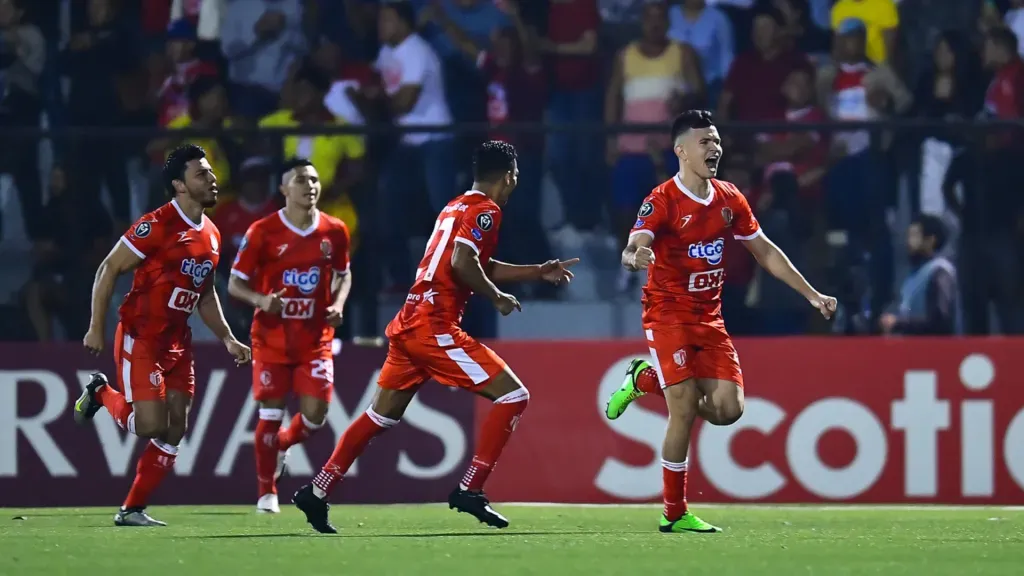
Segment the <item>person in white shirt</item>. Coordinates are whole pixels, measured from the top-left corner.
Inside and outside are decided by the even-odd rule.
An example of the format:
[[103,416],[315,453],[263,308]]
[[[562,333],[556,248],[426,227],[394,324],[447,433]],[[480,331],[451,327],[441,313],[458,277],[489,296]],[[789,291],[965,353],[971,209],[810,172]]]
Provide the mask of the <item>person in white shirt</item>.
[[[382,44],[375,66],[382,78],[386,100],[395,122],[401,126],[451,125],[452,117],[446,100],[441,62],[429,44],[415,32],[416,12],[408,1],[383,3],[379,13],[379,34]],[[421,190],[425,181],[431,212],[440,211],[456,193],[457,168],[454,140],[449,132],[405,133],[387,161],[382,179],[383,206],[406,207],[417,204],[408,194]],[[408,249],[408,230],[415,227],[395,220],[411,218],[410,209],[384,210],[387,220],[385,253],[390,256],[391,279],[394,284],[404,287],[411,285],[413,268]]]

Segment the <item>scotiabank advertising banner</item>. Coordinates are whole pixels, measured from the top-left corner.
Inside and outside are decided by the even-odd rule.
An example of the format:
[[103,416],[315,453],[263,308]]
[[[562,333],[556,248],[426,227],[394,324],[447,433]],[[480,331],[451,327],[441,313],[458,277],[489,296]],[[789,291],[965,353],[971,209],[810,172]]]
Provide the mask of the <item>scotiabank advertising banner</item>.
[[[699,424],[690,447],[690,499],[696,502],[806,502],[1024,504],[1024,389],[1019,375],[1024,367],[1024,339],[839,339],[792,338],[737,342],[746,384],[746,413],[729,428]],[[500,342],[492,345],[531,390],[531,402],[487,487],[494,501],[583,502],[605,503],[657,501],[661,491],[660,451],[666,415],[661,398],[643,398],[615,422],[603,418],[604,399],[619,386],[629,359],[646,353],[646,343],[638,342]],[[92,358],[70,345],[0,345],[0,506],[119,504],[129,486],[143,441],[123,433],[103,411],[90,427],[76,428],[69,413],[91,370],[112,368],[110,361]],[[476,430],[490,405],[463,392],[428,384],[411,407],[400,426],[374,441],[336,494],[335,502],[440,502],[459,479],[472,454]],[[256,497],[252,445],[257,407],[250,397],[251,370],[235,367],[220,346],[212,345],[196,352],[197,396],[175,470],[154,497],[154,503],[253,503]],[[329,454],[345,426],[371,402],[384,349],[346,346],[336,360],[336,394],[325,429],[291,454],[291,476],[282,480],[281,491],[286,494],[308,479]]]

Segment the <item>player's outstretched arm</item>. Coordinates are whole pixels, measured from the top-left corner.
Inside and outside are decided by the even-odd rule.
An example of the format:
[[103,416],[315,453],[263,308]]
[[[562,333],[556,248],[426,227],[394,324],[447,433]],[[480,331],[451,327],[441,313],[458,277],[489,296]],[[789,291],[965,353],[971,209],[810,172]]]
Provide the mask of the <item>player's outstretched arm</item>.
[[487,275],[495,284],[543,281],[547,281],[557,285],[570,282],[574,275],[569,269],[580,261],[578,257],[564,261],[556,260],[550,260],[542,264],[534,265],[515,265],[492,259],[489,263]]
[[475,250],[471,247],[461,242],[455,242],[451,262],[453,272],[459,281],[474,292],[488,298],[503,315],[508,315],[513,309],[522,309],[517,299],[513,296],[500,291],[486,274]]
[[118,241],[98,267],[95,275],[91,301],[91,317],[88,331],[83,340],[84,346],[94,353],[102,351],[105,341],[104,328],[109,305],[117,278],[121,275],[134,269],[142,263],[143,259],[124,242]]
[[630,235],[627,245],[621,255],[621,263],[624,268],[631,271],[637,271],[645,269],[655,261],[655,256],[650,247],[654,239],[654,235],[641,230],[635,232]]
[[201,296],[198,305],[200,317],[204,323],[218,339],[224,343],[229,352],[235,359],[238,364],[247,363],[251,358],[251,350],[235,338],[226,320],[216,291],[214,287],[216,280],[215,276],[208,284]]
[[782,250],[769,239],[762,231],[749,240],[742,240],[746,247],[764,269],[806,298],[811,305],[820,311],[825,318],[829,318],[836,309],[837,303],[835,298],[822,294],[812,287],[792,263]]

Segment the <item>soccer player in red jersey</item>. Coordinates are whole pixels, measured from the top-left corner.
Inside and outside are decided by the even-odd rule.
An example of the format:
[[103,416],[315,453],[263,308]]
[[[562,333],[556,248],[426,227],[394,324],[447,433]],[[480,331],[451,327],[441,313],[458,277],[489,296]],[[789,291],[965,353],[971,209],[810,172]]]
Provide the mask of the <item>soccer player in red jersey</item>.
[[579,260],[553,261],[538,265],[515,266],[491,259],[502,218],[501,209],[519,180],[515,149],[505,142],[489,141],[477,148],[474,160],[474,182],[471,190],[449,202],[438,217],[406,302],[385,331],[389,341],[388,357],[380,373],[377,394],[372,406],[357,418],[342,435],[332,455],[311,483],[294,494],[294,504],[305,513],[308,522],[320,533],[336,533],[329,521],[327,496],[374,437],[397,424],[420,386],[430,378],[450,387],[466,389],[495,402],[482,426],[476,452],[459,486],[448,496],[449,507],[471,514],[479,520],[497,528],[507,527],[509,521],[492,509],[482,487],[528,404],[529,392],[498,355],[460,329],[460,323],[467,300],[473,292],[487,297],[503,316],[521,307],[516,298],[498,289],[495,283],[545,280],[558,285],[574,277],[568,269]]
[[664,513],[659,524],[662,532],[717,532],[721,531],[688,511],[686,499],[687,454],[692,426],[697,416],[714,425],[729,425],[740,419],[744,406],[743,378],[736,351],[721,317],[720,296],[724,273],[724,235],[731,234],[743,243],[763,268],[805,297],[811,305],[829,319],[836,308],[836,299],[816,291],[796,269],[783,252],[765,236],[742,193],[733,184],[715,179],[722,152],[721,140],[708,111],[691,110],[678,116],[671,127],[674,151],[679,160],[679,173],[653,190],[644,200],[622,256],[622,266],[631,271],[648,270],[648,280],[643,292],[643,325],[652,361],[634,360],[629,367],[623,386],[608,399],[607,418],[617,419],[635,399],[649,392],[665,397],[669,414],[663,449]]
[[[335,327],[341,323],[344,306],[352,285],[349,270],[349,232],[344,222],[320,211],[316,208],[322,185],[317,171],[307,159],[294,159],[285,164],[280,190],[285,199],[285,207],[251,225],[245,236],[231,270],[228,293],[256,308],[251,333],[253,352],[253,396],[260,403],[259,418],[255,433],[255,453],[258,487],[257,510],[264,512],[280,512],[275,480],[283,473],[285,453],[289,447],[303,441],[323,425],[333,390],[334,363],[332,349]],[[299,410],[287,428],[281,428],[287,394],[292,390],[299,396]]]
[[96,355],[105,347],[104,323],[116,280],[120,275],[134,270],[133,284],[119,309],[120,319],[113,344],[117,387],[110,385],[103,374],[96,373],[73,408],[76,422],[88,422],[104,406],[121,428],[149,440],[141,456],[132,488],[113,521],[120,526],[163,526],[144,511],[150,495],[172,468],[184,433],[195,384],[189,316],[197,308],[203,321],[220,340],[239,364],[250,361],[250,350],[232,335],[214,288],[214,272],[218,263],[221,244],[220,233],[202,211],[215,205],[218,192],[216,178],[202,148],[187,143],[171,152],[163,168],[163,182],[172,201],[143,216],[123,235],[98,268],[92,292],[92,317],[82,344]]

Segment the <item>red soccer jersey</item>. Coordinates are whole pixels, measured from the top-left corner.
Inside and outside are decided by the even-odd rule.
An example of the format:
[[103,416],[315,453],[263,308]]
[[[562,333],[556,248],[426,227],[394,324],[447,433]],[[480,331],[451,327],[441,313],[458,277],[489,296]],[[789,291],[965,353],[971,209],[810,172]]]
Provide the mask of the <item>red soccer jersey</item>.
[[438,334],[447,334],[451,325],[460,323],[467,302],[472,292],[456,280],[451,263],[455,243],[465,244],[475,251],[485,269],[495,248],[501,220],[501,211],[497,204],[480,191],[469,191],[451,201],[439,214],[422,260],[418,268],[416,278],[404,305],[385,330],[388,339],[421,327],[429,327]]
[[643,326],[648,328],[654,325],[707,323],[720,319],[720,295],[724,278],[725,234],[732,234],[737,240],[751,240],[761,233],[760,227],[742,193],[732,183],[711,179],[712,193],[707,199],[701,199],[684,187],[678,175],[653,189],[643,203],[631,234],[648,234],[654,239],[652,246],[656,262],[648,269],[648,280],[643,291]]
[[332,283],[334,273],[348,273],[350,237],[347,227],[341,220],[317,210],[309,229],[299,229],[286,220],[283,209],[253,223],[248,230],[232,266],[231,273],[248,282],[255,291],[265,294],[285,290],[283,297],[284,305],[279,315],[265,313],[257,308],[251,330],[251,339],[254,351],[264,363],[301,363],[320,358],[325,349],[329,351],[334,335],[334,328],[326,323],[326,308],[333,304]]
[[199,223],[191,221],[180,208],[174,200],[143,216],[119,239],[144,261],[135,271],[132,287],[118,310],[123,330],[134,338],[155,341],[169,347],[186,346],[192,337],[187,321],[204,291],[213,288],[211,274],[219,262],[221,241],[219,230],[205,214]]

